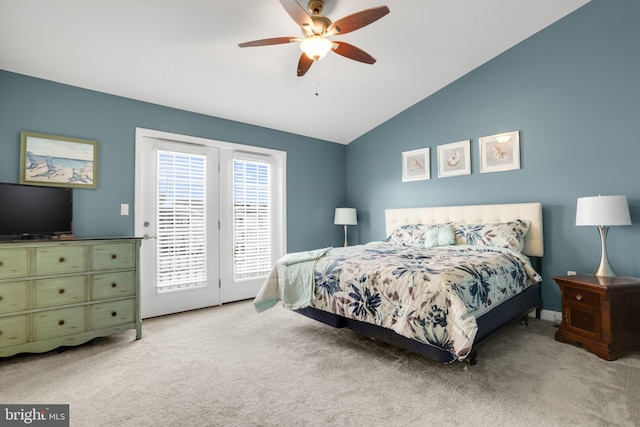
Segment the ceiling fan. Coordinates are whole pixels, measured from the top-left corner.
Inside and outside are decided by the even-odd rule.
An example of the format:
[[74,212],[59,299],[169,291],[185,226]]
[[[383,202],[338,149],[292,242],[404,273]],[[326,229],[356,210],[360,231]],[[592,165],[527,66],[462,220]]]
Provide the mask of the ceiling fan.
[[369,64],[374,64],[377,60],[364,51],[348,43],[339,41],[329,40],[327,36],[349,33],[372,23],[391,12],[387,6],[382,6],[368,9],[349,15],[334,22],[321,14],[324,4],[324,0],[310,0],[308,6],[310,13],[305,10],[296,0],[279,0],[286,11],[300,27],[304,36],[303,38],[293,37],[280,37],[256,40],[239,44],[240,48],[272,45],[299,42],[303,52],[298,62],[297,75],[304,76],[313,63],[322,58],[330,51],[353,60]]

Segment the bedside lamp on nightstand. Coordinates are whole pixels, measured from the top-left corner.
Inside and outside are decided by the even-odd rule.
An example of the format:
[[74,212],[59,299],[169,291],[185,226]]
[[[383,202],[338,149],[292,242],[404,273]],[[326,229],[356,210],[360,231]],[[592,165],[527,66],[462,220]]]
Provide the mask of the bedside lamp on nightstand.
[[613,277],[617,276],[610,264],[607,256],[606,245],[606,239],[608,226],[631,225],[629,210],[626,196],[614,195],[616,196],[606,196],[584,197],[577,199],[576,222],[576,226],[597,226],[601,237],[601,258],[600,263],[593,275],[598,276]]
[[348,247],[347,236],[347,225],[357,225],[357,213],[355,208],[335,208],[334,225],[344,225],[344,247]]

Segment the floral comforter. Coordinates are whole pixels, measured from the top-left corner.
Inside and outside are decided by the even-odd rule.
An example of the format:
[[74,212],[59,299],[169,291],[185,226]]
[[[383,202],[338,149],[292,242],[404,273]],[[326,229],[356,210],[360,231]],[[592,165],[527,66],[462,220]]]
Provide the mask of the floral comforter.
[[388,328],[403,336],[449,351],[458,360],[464,359],[470,352],[477,330],[476,317],[534,283],[541,281],[541,277],[535,272],[526,256],[512,250],[485,246],[458,245],[424,249],[377,242],[364,245],[332,249],[316,261],[314,270],[315,294],[310,305],[325,311]]

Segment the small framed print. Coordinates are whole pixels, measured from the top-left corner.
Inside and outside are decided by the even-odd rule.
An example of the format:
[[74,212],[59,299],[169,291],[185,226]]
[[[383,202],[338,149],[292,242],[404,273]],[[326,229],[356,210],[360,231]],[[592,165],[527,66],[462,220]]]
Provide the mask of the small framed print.
[[437,146],[438,164],[438,177],[446,177],[466,175],[470,175],[471,171],[470,154],[470,140],[466,140],[462,141]]
[[98,141],[43,134],[23,131],[21,135],[20,166],[20,183],[27,184],[49,186],[56,186],[97,189],[97,169]]
[[480,172],[484,173],[515,170],[520,169],[520,158],[519,131],[513,131],[479,138]]
[[430,149],[428,148],[421,149],[404,152],[402,154],[402,178],[403,182],[411,181],[424,180],[430,179]]

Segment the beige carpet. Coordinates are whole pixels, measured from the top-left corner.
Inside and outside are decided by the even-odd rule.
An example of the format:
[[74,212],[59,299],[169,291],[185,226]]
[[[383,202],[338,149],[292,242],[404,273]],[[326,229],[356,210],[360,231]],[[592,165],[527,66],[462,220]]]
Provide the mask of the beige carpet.
[[336,330],[279,307],[256,314],[249,301],[144,321],[142,341],[135,341],[133,330],[66,350],[0,359],[0,403],[70,404],[71,426],[440,426],[640,426],[640,353],[635,353],[613,362],[604,361],[584,350],[554,341],[555,328],[551,322],[532,319],[528,327],[513,323],[479,347],[479,364],[464,371],[464,364],[441,364],[360,336],[347,330]]

